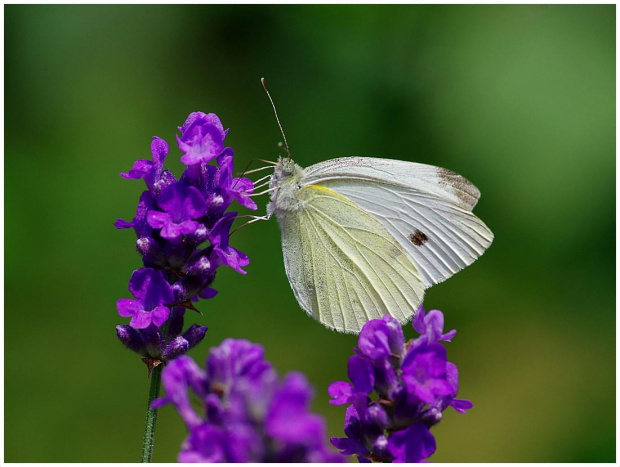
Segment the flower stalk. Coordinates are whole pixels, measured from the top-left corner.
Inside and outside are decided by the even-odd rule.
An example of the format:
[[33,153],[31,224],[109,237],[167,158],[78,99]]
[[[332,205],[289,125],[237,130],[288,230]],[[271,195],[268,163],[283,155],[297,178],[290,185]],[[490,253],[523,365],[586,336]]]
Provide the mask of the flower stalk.
[[141,459],[141,463],[150,463],[152,460],[154,445],[155,433],[157,417],[157,410],[151,407],[153,401],[157,399],[159,396],[161,384],[161,377],[163,365],[159,364],[152,369],[150,376],[150,383],[148,401],[145,424],[145,428]]

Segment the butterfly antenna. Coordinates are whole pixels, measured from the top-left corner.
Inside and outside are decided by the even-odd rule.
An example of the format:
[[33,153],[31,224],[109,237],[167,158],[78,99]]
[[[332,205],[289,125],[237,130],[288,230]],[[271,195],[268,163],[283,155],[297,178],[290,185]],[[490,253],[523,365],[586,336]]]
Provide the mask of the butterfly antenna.
[[265,78],[261,78],[261,82],[264,89],[270,101],[279,127],[284,140],[284,145],[289,159],[291,159],[291,153],[281,124],[279,119],[275,105],[271,96],[267,88],[266,82]]

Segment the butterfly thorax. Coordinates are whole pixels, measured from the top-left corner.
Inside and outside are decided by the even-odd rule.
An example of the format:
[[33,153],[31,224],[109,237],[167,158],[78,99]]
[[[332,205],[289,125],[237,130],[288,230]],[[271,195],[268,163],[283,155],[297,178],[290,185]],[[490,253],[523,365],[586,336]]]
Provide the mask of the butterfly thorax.
[[271,190],[270,201],[267,207],[267,216],[270,217],[275,212],[276,214],[285,212],[296,211],[300,209],[300,203],[297,197],[297,193],[301,186],[300,182],[303,175],[303,168],[298,165],[289,157],[284,158],[280,157],[272,175],[269,186]]

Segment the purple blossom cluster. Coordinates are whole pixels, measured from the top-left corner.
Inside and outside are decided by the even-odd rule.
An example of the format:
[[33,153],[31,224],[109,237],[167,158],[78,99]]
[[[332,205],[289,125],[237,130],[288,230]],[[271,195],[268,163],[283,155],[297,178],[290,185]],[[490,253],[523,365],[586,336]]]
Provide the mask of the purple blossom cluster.
[[405,343],[401,326],[395,319],[389,316],[367,322],[359,335],[358,347],[348,361],[348,375],[351,383],[339,381],[331,384],[328,390],[332,399],[331,403],[337,405],[350,404],[346,410],[345,421],[345,438],[331,438],[332,444],[344,454],[356,455],[360,462],[420,462],[435,453],[436,443],[429,429],[442,419],[442,412],[449,406],[461,414],[473,406],[470,401],[456,399],[458,388],[458,371],[455,365],[447,361],[445,348],[440,341],[450,341],[457,331],[443,332],[444,320],[442,311],[432,310],[427,314],[421,306],[413,321],[413,326],[420,336]]
[[124,345],[151,361],[164,362],[181,355],[202,340],[207,330],[206,326],[193,325],[182,333],[185,309],[195,309],[193,302],[214,297],[218,293],[212,286],[218,266],[226,265],[245,275],[243,268],[249,264],[248,256],[229,245],[230,229],[237,212],[225,212],[234,201],[254,211],[257,207],[250,196],[255,188],[253,182],[246,178],[233,178],[233,149],[223,145],[227,133],[217,115],[193,112],[179,129],[181,135],[177,137],[178,148],[184,153],[180,160],[187,166],[179,180],[163,166],[169,151],[168,142],[155,136],[151,144],[152,160],[141,159],[135,162],[130,171],[119,175],[129,179],[143,179],[148,188],[140,196],[135,216],[131,222],[118,218],[114,225],[120,229],[133,228],[137,236],[136,247],[142,258],[144,267],[135,271],[129,282],[129,289],[134,298],[123,298],[116,301],[119,316],[131,318],[129,325],[117,326],[117,335]]
[[[161,378],[167,395],[153,403],[154,409],[171,402],[186,424],[189,434],[178,457],[179,462],[337,462],[345,460],[342,456],[329,450],[326,443],[325,424],[321,417],[308,411],[312,396],[312,390],[303,374],[292,371],[281,380],[270,363],[264,360],[264,351],[262,347],[245,340],[226,339],[219,347],[211,349],[204,371],[190,357],[184,356],[167,363]],[[190,389],[202,405],[198,414],[190,403]]]

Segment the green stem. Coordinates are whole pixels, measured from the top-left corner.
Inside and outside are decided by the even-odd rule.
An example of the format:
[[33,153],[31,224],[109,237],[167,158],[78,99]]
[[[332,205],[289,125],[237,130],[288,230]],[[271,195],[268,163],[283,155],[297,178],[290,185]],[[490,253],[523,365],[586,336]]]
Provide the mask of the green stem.
[[148,401],[148,406],[146,415],[144,439],[143,444],[141,460],[142,463],[150,463],[152,459],[154,444],[155,433],[157,414],[157,410],[151,408],[151,404],[159,395],[162,369],[164,365],[160,364],[153,369],[150,376],[150,385]]

